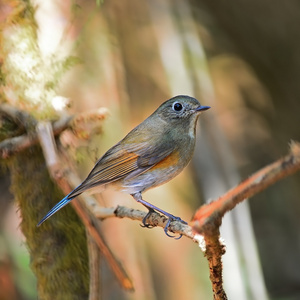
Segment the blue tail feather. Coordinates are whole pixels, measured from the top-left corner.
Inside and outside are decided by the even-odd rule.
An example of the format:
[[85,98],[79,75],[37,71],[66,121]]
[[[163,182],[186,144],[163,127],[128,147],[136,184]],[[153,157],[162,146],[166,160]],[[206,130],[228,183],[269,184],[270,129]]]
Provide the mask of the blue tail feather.
[[45,221],[49,218],[59,210],[70,202],[74,197],[72,197],[68,198],[70,194],[65,197],[50,210],[41,220],[37,225],[38,226],[39,226]]

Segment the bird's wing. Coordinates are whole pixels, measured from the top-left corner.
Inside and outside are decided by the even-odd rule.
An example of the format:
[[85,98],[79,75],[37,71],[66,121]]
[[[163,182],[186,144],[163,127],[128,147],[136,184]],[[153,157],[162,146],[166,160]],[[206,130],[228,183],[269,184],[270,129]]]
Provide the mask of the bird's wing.
[[131,176],[134,177],[146,171],[172,153],[173,149],[164,147],[147,147],[142,143],[136,144],[133,146],[122,146],[118,143],[102,156],[96,164],[90,173],[80,186],[73,191],[70,196],[73,197],[82,192],[95,186],[112,182],[123,178],[127,176]]

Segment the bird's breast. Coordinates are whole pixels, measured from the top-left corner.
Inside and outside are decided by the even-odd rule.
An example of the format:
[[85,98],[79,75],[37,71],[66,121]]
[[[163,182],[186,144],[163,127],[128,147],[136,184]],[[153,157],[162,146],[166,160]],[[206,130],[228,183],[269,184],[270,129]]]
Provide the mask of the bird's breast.
[[137,192],[141,192],[146,190],[163,184],[169,181],[178,175],[184,168],[189,162],[192,156],[194,145],[193,143],[189,143],[183,147],[179,147],[179,149],[175,149],[172,153],[150,168],[146,171],[132,178],[124,178],[122,181],[122,190],[127,193],[132,194]]

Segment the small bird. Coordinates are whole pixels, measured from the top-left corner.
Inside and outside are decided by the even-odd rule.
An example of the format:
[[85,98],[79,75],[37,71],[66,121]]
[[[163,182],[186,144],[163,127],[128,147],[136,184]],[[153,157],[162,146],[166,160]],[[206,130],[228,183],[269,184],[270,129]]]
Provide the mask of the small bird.
[[154,187],[164,184],[179,174],[190,161],[194,152],[195,144],[196,123],[200,113],[210,108],[209,106],[201,106],[197,99],[183,95],[179,95],[168,100],[159,106],[157,110],[131,131],[119,142],[107,151],[97,162],[85,180],[77,187],[50,210],[42,219],[37,226],[39,226],[46,220],[80,194],[88,190],[91,192],[99,192],[102,188],[107,187],[122,191],[129,194],[138,202],[142,204],[148,209],[148,213],[142,221],[144,227],[152,227],[145,222],[149,216],[153,211],[157,211],[165,215],[168,219],[164,231],[168,237],[174,237],[168,234],[168,229],[171,221],[175,220],[185,222],[178,217],[166,212],[142,199],[142,192]]

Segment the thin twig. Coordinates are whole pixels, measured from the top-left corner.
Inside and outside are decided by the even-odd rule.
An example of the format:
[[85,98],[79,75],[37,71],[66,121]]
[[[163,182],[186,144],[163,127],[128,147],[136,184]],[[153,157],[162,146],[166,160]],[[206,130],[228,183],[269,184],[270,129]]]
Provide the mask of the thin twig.
[[[122,206],[118,206],[113,211],[115,217],[124,218],[128,218],[134,220],[142,221],[147,213],[142,211]],[[172,221],[169,227],[169,231],[179,235],[183,235],[191,239],[195,239],[195,235],[192,230],[190,226],[179,221]],[[168,220],[166,217],[156,212],[154,212],[147,218],[146,223],[154,227],[159,227],[164,228]],[[102,219],[109,216],[101,215],[103,216],[96,216]]]
[[89,233],[109,263],[109,264],[117,278],[123,287],[127,290],[133,291],[134,289],[133,284],[119,262],[118,263],[116,259],[104,241],[104,240],[100,233],[96,230],[95,226],[94,226],[86,213],[84,213],[84,209],[78,199],[74,199],[72,202],[73,206],[87,229]]
[[206,224],[210,223],[219,223],[219,219],[223,217],[225,213],[231,210],[242,201],[262,191],[279,180],[296,172],[300,169],[300,143],[295,142],[291,142],[290,149],[290,153],[284,157],[265,167],[254,174],[219,198],[219,199],[201,207],[197,211],[193,219],[192,225],[194,230],[201,234]]
[[[6,159],[32,146],[37,144],[39,141],[38,136],[35,132],[30,134],[26,134],[19,136],[11,138],[5,140],[0,143],[0,156],[4,159]],[[67,117],[63,117],[59,120],[53,123],[53,132],[55,136],[60,134],[63,131],[69,127],[70,121],[71,121],[73,117],[69,116]]]
[[92,274],[92,276],[90,276],[89,295],[89,300],[99,300],[102,298],[98,296],[100,295],[100,285],[101,281],[100,274],[100,253],[98,249],[98,247],[93,238],[88,233],[87,237],[88,249],[89,262],[89,266],[90,274]]
[[[107,109],[103,108],[99,108],[99,109],[78,114],[75,116],[64,115],[58,120],[53,123],[52,128],[54,136],[58,135],[63,131],[69,128],[79,137],[86,139],[95,133],[97,133],[101,130],[101,126],[99,126],[108,113]],[[15,137],[6,139],[0,143],[0,157],[6,159],[38,143],[39,141],[36,132],[30,130],[30,133]],[[37,123],[35,119],[28,113],[6,104],[0,104],[0,112],[10,116],[13,121],[20,125],[21,124],[25,128],[33,128]]]

